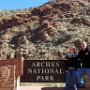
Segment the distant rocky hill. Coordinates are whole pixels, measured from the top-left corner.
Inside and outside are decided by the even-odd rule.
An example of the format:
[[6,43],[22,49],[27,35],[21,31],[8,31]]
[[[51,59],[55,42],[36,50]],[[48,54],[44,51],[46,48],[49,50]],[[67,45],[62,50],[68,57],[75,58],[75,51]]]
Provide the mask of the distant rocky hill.
[[66,52],[67,52],[69,47],[73,45],[75,45],[77,49],[79,48],[79,44],[81,40],[85,40],[89,45],[90,43],[90,0],[52,0],[54,1],[50,1],[41,6],[35,8],[29,9],[18,10],[0,11],[0,58],[6,58],[9,54],[14,53],[12,54],[18,53],[23,54],[25,58],[30,59],[40,59],[38,60],[44,59],[48,60],[53,59],[61,59]]

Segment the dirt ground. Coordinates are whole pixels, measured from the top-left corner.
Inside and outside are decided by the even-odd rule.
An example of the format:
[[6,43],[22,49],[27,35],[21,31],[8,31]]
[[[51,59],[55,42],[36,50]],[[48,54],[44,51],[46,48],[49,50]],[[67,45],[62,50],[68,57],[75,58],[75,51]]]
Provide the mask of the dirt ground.
[[[36,86],[31,86],[33,87],[27,86],[20,86],[20,89],[17,90],[65,90],[65,87],[48,87]],[[90,90],[89,86],[88,88],[79,88],[79,90]],[[69,89],[72,90],[72,88]]]
[[43,87],[41,86],[31,86],[33,87],[29,86],[20,86],[20,90],[42,90]]

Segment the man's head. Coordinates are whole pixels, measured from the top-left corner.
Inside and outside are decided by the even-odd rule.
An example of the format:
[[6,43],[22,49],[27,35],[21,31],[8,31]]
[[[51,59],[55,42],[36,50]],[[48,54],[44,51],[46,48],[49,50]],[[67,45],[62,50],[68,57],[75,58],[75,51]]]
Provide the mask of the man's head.
[[85,50],[87,48],[87,44],[84,40],[82,43],[81,41],[81,49]]

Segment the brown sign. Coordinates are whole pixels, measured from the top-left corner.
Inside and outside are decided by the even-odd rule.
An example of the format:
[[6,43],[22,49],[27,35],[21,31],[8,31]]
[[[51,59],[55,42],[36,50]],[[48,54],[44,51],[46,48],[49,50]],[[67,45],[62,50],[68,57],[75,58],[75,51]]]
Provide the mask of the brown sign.
[[5,65],[7,66],[0,66],[0,90],[15,90],[16,86],[15,81],[13,81],[17,79],[14,77],[14,71],[15,67],[10,65]]
[[15,75],[17,76],[21,76],[23,73],[23,69],[22,71],[23,67],[23,61],[20,57],[16,57],[18,58],[4,60],[0,60],[0,66],[13,65],[17,66],[16,67]]
[[24,68],[23,72],[24,72],[22,77],[21,75],[21,82],[65,82],[65,61],[61,60],[25,60],[24,63]]

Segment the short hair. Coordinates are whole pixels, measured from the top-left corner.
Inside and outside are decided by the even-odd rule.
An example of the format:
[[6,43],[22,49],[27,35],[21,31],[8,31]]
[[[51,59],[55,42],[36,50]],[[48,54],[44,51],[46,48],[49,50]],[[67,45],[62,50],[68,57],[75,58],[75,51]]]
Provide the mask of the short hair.
[[82,41],[81,44],[83,43],[86,47],[87,45],[88,44],[84,41]]

